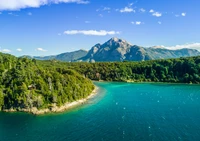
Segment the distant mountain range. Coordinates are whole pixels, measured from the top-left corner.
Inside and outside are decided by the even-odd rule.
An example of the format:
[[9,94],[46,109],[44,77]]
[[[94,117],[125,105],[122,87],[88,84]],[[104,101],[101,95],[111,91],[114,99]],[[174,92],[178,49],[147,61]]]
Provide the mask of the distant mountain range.
[[33,58],[39,60],[51,60],[53,59],[62,61],[71,62],[72,62],[79,59],[80,58],[81,58],[87,55],[88,51],[84,50],[81,49],[81,50],[76,51],[72,52],[68,52],[57,55],[47,56],[42,56],[44,57],[40,56],[21,56],[24,57]]
[[90,49],[89,51],[81,50],[59,54],[60,55],[51,56],[37,57],[39,56],[30,57],[40,60],[47,60],[54,59],[62,61],[72,62],[76,61],[93,62],[114,61],[126,61],[124,60],[131,61],[141,61],[148,60],[161,59],[174,58],[185,57],[196,56],[200,55],[200,52],[194,49],[187,49],[187,48],[176,50],[171,50],[161,47],[156,46],[147,48],[135,45],[130,44],[130,43],[124,40],[116,38],[112,38],[109,40],[101,45],[102,44],[97,44]]

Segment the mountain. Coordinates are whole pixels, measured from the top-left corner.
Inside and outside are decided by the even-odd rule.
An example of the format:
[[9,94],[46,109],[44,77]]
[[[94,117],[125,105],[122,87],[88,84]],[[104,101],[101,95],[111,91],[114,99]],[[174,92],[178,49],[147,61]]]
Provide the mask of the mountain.
[[116,38],[111,38],[110,40],[101,45],[102,44],[97,44],[90,49],[92,50],[89,50],[87,55],[77,60],[82,61],[92,62],[109,61],[125,61],[123,60],[132,61],[137,61],[152,60],[157,59],[176,58],[183,57],[196,56],[200,55],[200,52],[196,51],[198,50],[190,49],[185,49],[173,50],[165,49],[165,48],[161,46],[160,48],[159,46],[151,47],[147,48],[135,45],[133,45],[124,40]]
[[32,56],[34,57],[28,56],[23,56],[21,57],[32,58],[39,60],[51,60],[53,59],[63,61],[70,62],[75,60],[79,60],[78,59],[87,55],[88,51],[84,50],[80,49],[82,50],[80,50],[72,52],[68,52],[57,55],[47,56],[42,56],[44,57],[40,56]]
[[185,57],[196,56],[200,55],[200,52],[194,49],[187,49],[187,48],[176,50],[169,50],[162,46],[156,46],[150,47],[148,48],[135,45],[133,45],[125,40],[116,38],[112,38],[103,44],[97,44],[92,47],[89,51],[81,50],[76,51],[72,52],[63,53],[58,55],[52,56],[46,56],[42,57],[36,56],[32,57],[28,56],[25,56],[29,58],[34,58],[40,60],[49,60],[54,59],[62,61],[72,62],[76,61],[80,62],[84,61],[85,62],[94,62],[115,61],[126,61],[124,60],[131,61],[139,61],[150,60],[161,59],[174,58]]

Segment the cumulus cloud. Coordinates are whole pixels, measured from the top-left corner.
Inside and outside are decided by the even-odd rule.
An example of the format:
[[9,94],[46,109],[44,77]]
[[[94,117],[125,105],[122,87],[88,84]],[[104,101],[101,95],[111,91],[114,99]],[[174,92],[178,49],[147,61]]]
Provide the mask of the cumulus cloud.
[[181,13],[182,16],[186,16],[186,13]]
[[10,53],[11,51],[12,50],[6,49],[1,49],[0,47],[0,52],[6,53]]
[[142,8],[138,10],[143,13],[147,11],[143,8]]
[[120,10],[121,13],[126,13],[135,12],[135,10],[134,9],[129,7],[126,7]]
[[169,47],[165,47],[165,48],[173,50],[187,48],[191,49],[195,49],[199,51],[200,51],[200,43],[193,43],[189,44],[179,45]]
[[153,13],[154,13],[154,10],[152,9],[148,12]]
[[21,52],[22,50],[23,49],[20,48],[16,49],[18,52]]
[[89,1],[83,0],[0,0],[0,10],[18,10],[26,8],[37,8],[44,5],[51,4],[66,3],[70,3],[85,4],[89,3]]
[[143,22],[139,21],[134,22],[137,24],[135,25],[139,25]]
[[48,51],[42,48],[38,48],[35,50],[45,52]]
[[151,15],[158,17],[161,17],[162,15],[163,14],[159,12],[155,12]]
[[99,30],[101,31],[93,30],[67,30],[69,31],[64,31],[64,34],[69,35],[74,35],[79,34],[88,35],[99,36],[114,35],[119,34],[121,33],[117,31],[113,31]]

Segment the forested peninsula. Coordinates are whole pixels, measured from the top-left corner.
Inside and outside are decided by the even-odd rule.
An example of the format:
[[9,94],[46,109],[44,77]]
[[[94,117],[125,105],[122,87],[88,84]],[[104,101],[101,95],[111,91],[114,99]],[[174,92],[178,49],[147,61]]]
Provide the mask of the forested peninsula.
[[75,104],[70,105],[65,105],[77,101],[82,100],[86,98],[91,94],[95,87],[92,83],[92,81],[84,77],[75,71],[65,67],[59,68],[52,66],[48,66],[50,67],[45,66],[41,63],[37,63],[36,59],[18,58],[11,55],[0,53],[0,109],[3,111],[21,111],[30,112],[35,114],[46,113],[44,112],[56,111],[57,107],[59,112],[59,107],[66,109],[61,106],[67,106],[71,106]]
[[23,111],[38,114],[49,112],[55,112],[57,108],[61,108],[59,111],[65,110],[65,106],[74,106],[75,102],[84,100],[90,96],[95,87],[91,80],[104,81],[140,82],[157,82],[180,83],[191,83],[200,84],[200,56],[174,59],[165,59],[136,62],[100,62],[96,63],[78,62],[70,63],[57,61],[57,60],[42,61],[33,59],[29,59],[25,57],[18,58],[11,55],[0,53],[0,110],[5,111]]

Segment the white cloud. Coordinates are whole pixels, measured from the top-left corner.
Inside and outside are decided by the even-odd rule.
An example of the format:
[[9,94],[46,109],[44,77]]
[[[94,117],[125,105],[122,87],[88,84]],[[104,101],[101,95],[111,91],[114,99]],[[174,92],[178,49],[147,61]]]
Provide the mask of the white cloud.
[[162,15],[163,14],[159,12],[155,12],[151,15],[158,17],[161,17]]
[[130,3],[129,6],[130,7],[135,3]]
[[112,9],[109,7],[105,7],[104,6],[103,11],[108,11]]
[[45,52],[48,51],[42,48],[38,48],[35,50]]
[[147,11],[143,8],[142,8],[138,10],[143,13]]
[[20,16],[16,14],[14,14],[16,13],[9,12],[8,15],[15,16]]
[[11,51],[12,50],[6,49],[1,49],[0,47],[0,52],[6,53],[10,53]]
[[139,25],[143,22],[140,21],[136,21],[135,24],[137,25]]
[[140,21],[135,21],[137,22],[132,21],[131,24],[139,25],[143,24],[145,24]]
[[100,36],[113,35],[119,34],[121,33],[117,31],[113,31],[99,30],[101,31],[93,30],[67,30],[69,31],[64,31],[64,34],[71,35],[81,34],[86,35]]
[[162,24],[162,22],[160,21],[158,21],[158,24]]
[[200,51],[200,43],[193,43],[189,44],[179,45],[169,47],[165,47],[165,48],[173,50],[187,48],[191,49],[195,49],[199,51]]
[[110,12],[111,8],[109,7],[102,7],[98,9],[96,9],[96,12],[101,12],[99,11],[103,12],[101,11],[106,11]]
[[186,13],[181,13],[182,16],[186,16]]
[[136,23],[132,21],[131,24],[135,24]]
[[51,4],[66,3],[70,3],[85,4],[89,3],[89,1],[83,0],[0,0],[0,10],[18,10],[26,8],[37,8],[44,5]]
[[135,12],[135,10],[134,9],[129,7],[126,7],[120,10],[121,13],[126,13]]
[[27,14],[27,15],[32,16],[32,13],[30,12],[28,13]]
[[153,13],[154,13],[154,10],[152,9],[148,12]]
[[23,49],[20,48],[16,49],[18,52],[21,52],[22,50]]

